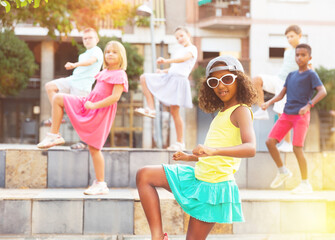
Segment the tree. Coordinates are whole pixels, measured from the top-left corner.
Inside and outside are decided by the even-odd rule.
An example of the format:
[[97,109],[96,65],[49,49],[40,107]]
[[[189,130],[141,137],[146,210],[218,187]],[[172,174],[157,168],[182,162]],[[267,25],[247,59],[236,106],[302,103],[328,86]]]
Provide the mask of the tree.
[[[143,64],[144,60],[143,58],[138,52],[137,48],[133,45],[129,43],[125,42],[121,42],[124,46],[126,50],[127,58],[127,68],[126,72],[128,77],[129,87],[130,89],[135,90],[137,89],[139,76],[143,73]],[[101,49],[104,49],[107,43],[112,40],[115,40],[120,41],[116,38],[101,37],[99,42],[98,45]]]
[[316,67],[316,72],[317,72],[327,91],[327,95],[323,100],[316,104],[316,108],[322,110],[327,110],[325,111],[334,110],[335,108],[335,69],[326,69],[325,67],[321,66],[317,68]]
[[28,85],[29,79],[34,73],[38,67],[35,63],[34,56],[25,42],[16,37],[13,31],[6,30],[0,34],[0,94],[7,95],[16,95],[23,89]]
[[[30,0],[17,0],[13,3],[13,1],[12,0],[12,4],[16,4],[17,9],[18,8],[27,6],[27,4],[33,4],[34,9],[35,8],[39,7],[40,3],[41,0],[34,0],[36,1]],[[7,14],[11,9],[12,6],[11,3],[5,0],[0,0],[0,6],[2,6],[6,9],[5,10]],[[48,0],[45,0],[45,2],[48,2]]]
[[[34,2],[39,1],[40,3],[39,7],[37,7],[33,4],[26,4],[32,1],[30,0],[25,1],[25,6],[16,7],[16,1],[8,1],[0,0],[3,3],[8,3],[11,5],[11,9],[6,14],[6,8],[0,6],[0,15],[1,17],[0,26],[13,29],[19,22],[29,22],[39,26],[49,28],[49,36],[56,37],[56,31],[63,35],[67,35],[75,28],[80,30],[86,27],[92,27],[98,30],[101,23],[107,23],[108,28],[120,28],[127,24],[128,20],[133,18],[135,14],[135,10],[130,3],[126,3],[122,0],[73,0],[69,1],[59,0],[46,1],[36,0]],[[22,0],[16,0],[19,2]]]

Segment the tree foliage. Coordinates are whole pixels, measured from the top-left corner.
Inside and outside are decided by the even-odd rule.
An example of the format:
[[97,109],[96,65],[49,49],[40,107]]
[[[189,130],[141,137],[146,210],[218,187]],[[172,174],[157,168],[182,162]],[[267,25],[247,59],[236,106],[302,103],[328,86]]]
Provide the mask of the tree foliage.
[[116,40],[121,42],[124,46],[126,50],[127,58],[127,68],[126,72],[128,77],[129,83],[129,88],[135,90],[137,89],[139,76],[143,73],[143,64],[144,60],[142,56],[138,53],[138,49],[133,45],[129,43],[125,42],[123,42],[115,38],[102,37],[99,42],[98,45],[103,51],[105,47],[108,42],[112,40]]
[[[30,0],[16,0],[14,1],[12,0],[12,5],[14,2],[14,6],[16,3],[16,8],[24,7],[28,5],[29,4],[33,4],[34,9],[35,8],[39,7],[40,3],[41,0],[34,0],[36,1]],[[4,7],[6,12],[7,13],[11,10],[12,6],[10,2],[5,0],[0,0],[0,6]],[[48,0],[45,0],[45,2],[48,2]]]
[[205,79],[205,75],[206,69],[200,65],[194,69],[191,73],[192,80],[194,81],[195,87],[194,89],[193,87],[193,97],[192,101],[194,105],[198,105],[199,103],[198,95],[200,87],[202,83]]
[[25,42],[16,37],[14,33],[11,31],[6,30],[0,34],[0,94],[7,95],[16,95],[23,89],[28,85],[29,79],[34,73],[38,67],[34,60],[34,56]]
[[316,70],[327,91],[327,96],[322,100],[318,103],[316,105],[317,108],[321,110],[327,110],[327,111],[335,109],[335,69],[327,69],[321,66],[316,69]]
[[[133,18],[135,14],[135,10],[130,3],[127,3],[122,0],[75,0],[67,1],[61,0],[43,1],[39,0],[41,6],[37,7],[33,4],[27,4],[18,8],[16,6],[16,1],[5,1],[11,5],[11,10],[6,13],[6,8],[0,6],[0,15],[1,17],[0,26],[14,29],[17,23],[25,22],[29,22],[39,26],[48,28],[49,32],[48,34],[53,37],[56,35],[56,31],[64,35],[68,35],[75,28],[81,30],[86,27],[92,27],[98,30],[101,24],[105,28],[120,28],[127,24],[128,20]],[[26,0],[25,2],[31,2],[31,0]]]

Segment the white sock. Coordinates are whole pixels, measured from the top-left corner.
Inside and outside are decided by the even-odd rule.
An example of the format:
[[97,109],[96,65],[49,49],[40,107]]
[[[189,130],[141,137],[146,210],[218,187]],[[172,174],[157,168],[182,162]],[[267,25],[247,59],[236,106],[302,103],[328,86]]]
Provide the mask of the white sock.
[[50,133],[47,133],[51,136],[58,137],[60,136],[60,134],[56,134],[48,132]]
[[283,166],[279,168],[278,169],[279,173],[283,174],[288,173],[288,169],[284,166]]
[[306,180],[302,180],[301,183],[304,184],[309,184],[309,183],[308,179],[304,179]]

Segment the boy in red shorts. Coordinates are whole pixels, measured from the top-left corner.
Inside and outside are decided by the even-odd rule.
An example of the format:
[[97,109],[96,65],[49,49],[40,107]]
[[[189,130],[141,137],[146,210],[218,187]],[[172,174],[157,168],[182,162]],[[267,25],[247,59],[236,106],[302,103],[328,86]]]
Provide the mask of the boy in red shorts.
[[[307,166],[307,162],[303,152],[303,147],[310,120],[310,109],[318,102],[326,96],[326,90],[316,72],[308,68],[308,63],[311,58],[311,47],[306,44],[299,44],[296,48],[296,52],[295,59],[299,67],[299,70],[291,72],[287,77],[283,88],[280,93],[262,105],[263,110],[267,109],[269,105],[281,100],[287,94],[287,101],[285,105],[284,112],[273,127],[266,142],[267,147],[278,168],[278,172],[270,187],[275,188],[279,187],[285,181],[291,177],[292,173],[283,164],[280,154],[276,145],[280,142],[290,129],[293,128],[293,150],[298,162],[301,174],[302,181],[299,186],[292,190],[292,193],[309,193],[313,192],[312,186],[308,181]],[[315,90],[317,91],[317,94],[311,99]]]

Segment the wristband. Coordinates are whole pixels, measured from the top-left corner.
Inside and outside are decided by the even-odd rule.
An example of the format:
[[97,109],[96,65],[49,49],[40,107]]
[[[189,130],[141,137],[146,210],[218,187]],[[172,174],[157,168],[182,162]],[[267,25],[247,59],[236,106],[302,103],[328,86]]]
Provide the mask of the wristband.
[[307,103],[310,105],[312,106],[310,107],[314,107],[314,105],[312,101],[311,100]]

